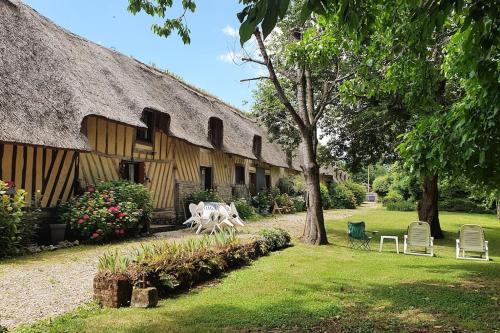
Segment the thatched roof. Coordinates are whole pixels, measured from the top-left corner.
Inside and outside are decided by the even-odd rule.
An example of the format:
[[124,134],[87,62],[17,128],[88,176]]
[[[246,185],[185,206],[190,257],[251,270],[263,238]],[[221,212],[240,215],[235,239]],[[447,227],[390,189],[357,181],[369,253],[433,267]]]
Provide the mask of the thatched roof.
[[[208,140],[208,121],[211,116],[223,119],[224,129],[223,151],[255,160],[252,150],[252,141],[255,134],[263,137],[262,152],[262,161],[277,166],[287,167],[286,155],[279,146],[266,141],[266,131],[241,112],[219,100],[167,74],[127,56],[84,39],[58,26],[28,6],[16,0],[0,0],[0,124],[0,141],[21,143],[79,150],[89,150],[87,139],[79,131],[84,116],[97,115],[134,126],[144,126],[140,119],[144,109],[149,108],[170,114],[170,134],[198,146],[214,148]],[[293,168],[299,169],[298,157],[294,159]]]

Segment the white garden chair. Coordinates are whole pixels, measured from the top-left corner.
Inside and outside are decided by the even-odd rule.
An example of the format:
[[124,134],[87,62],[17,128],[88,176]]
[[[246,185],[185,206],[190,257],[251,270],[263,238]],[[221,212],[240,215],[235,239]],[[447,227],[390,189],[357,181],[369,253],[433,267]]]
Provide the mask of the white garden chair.
[[[466,224],[462,225],[459,231],[459,239],[456,239],[456,259],[462,259],[479,260],[488,261],[489,259],[488,241],[486,241],[484,236],[484,232],[481,226],[472,224]],[[467,255],[467,252],[474,252],[479,254],[479,257],[475,256]]]
[[194,229],[197,226],[201,224],[203,211],[204,207],[204,204],[205,203],[201,202],[197,205],[193,203],[189,204],[189,208],[191,215],[191,217],[186,221],[183,224],[188,226],[190,229]]
[[210,235],[211,235],[228,227],[234,227],[234,224],[231,223],[228,218],[228,214],[223,211],[219,210],[211,211],[208,219],[202,221],[198,227],[196,234],[199,234],[203,229],[210,230]]
[[[431,235],[430,227],[428,223],[420,221],[410,223],[407,230],[407,235],[404,235],[404,254],[418,255],[425,256],[434,256],[433,243],[434,238]],[[411,249],[415,247],[424,248],[424,251],[416,252]]]
[[195,221],[197,214],[197,210],[196,212],[197,205],[193,203],[189,204],[189,210],[191,215],[188,220],[182,223],[190,228],[192,228],[195,222]]
[[222,231],[223,229],[230,228],[234,228],[234,223],[231,221],[230,216],[228,212],[224,207],[220,207],[218,211],[217,210],[216,222],[212,230],[211,234],[216,232],[217,230]]
[[197,229],[196,234],[200,234],[203,229],[212,228],[212,230],[210,234],[212,234],[217,223],[218,219],[218,211],[211,211],[209,215],[208,219],[206,219],[202,220]]
[[239,216],[239,214],[234,203],[235,202],[231,202],[229,209],[229,217],[230,221],[241,226],[245,226],[242,219]]

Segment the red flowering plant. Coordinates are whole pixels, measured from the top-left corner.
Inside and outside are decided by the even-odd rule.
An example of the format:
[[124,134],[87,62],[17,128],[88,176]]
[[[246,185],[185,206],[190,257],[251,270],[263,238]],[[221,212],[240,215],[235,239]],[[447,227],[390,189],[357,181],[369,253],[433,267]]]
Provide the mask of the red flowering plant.
[[61,218],[64,222],[69,224],[72,231],[82,240],[98,242],[109,240],[115,238],[122,238],[135,235],[141,230],[142,226],[139,219],[142,214],[142,210],[138,208],[136,204],[128,201],[124,202],[118,202],[114,190],[108,190],[98,191],[93,188],[89,188],[87,192],[63,205],[62,210]]

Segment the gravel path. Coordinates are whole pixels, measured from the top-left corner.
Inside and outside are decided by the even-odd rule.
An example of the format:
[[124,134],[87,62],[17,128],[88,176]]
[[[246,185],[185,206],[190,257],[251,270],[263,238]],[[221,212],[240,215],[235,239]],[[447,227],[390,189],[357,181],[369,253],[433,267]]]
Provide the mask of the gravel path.
[[[19,258],[12,261],[0,263],[0,325],[11,329],[17,325],[33,323],[41,319],[55,316],[70,311],[92,299],[92,281],[97,269],[98,258],[101,254],[110,249],[118,249],[122,250],[136,246],[140,243],[163,239],[186,239],[194,236],[188,231],[183,230],[156,234],[151,237],[132,242],[94,247],[83,246]],[[305,213],[292,215],[286,215],[249,223],[242,231],[243,234],[252,234],[263,228],[280,227],[287,229],[295,237],[302,235]],[[346,218],[351,215],[353,211],[344,210],[325,211],[325,220]]]

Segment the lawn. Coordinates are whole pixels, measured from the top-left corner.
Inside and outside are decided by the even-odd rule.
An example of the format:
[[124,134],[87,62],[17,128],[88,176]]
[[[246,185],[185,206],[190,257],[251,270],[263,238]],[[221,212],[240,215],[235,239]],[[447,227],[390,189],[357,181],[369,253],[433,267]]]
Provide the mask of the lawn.
[[[378,253],[378,236],[372,244],[372,251],[353,250],[346,247],[346,219],[326,222],[331,245],[319,247],[308,246],[295,241],[295,246],[256,261],[252,266],[232,272],[220,280],[174,298],[163,300],[156,309],[100,309],[93,303],[74,312],[34,326],[17,328],[19,332],[153,332],[262,331],[270,330],[296,332],[302,331],[353,332],[393,331],[444,332],[454,331],[493,332],[500,328],[500,223],[493,215],[441,213],[442,228],[446,231],[446,239],[435,241],[435,258],[399,255],[389,251],[394,247],[388,242],[385,253]],[[490,244],[490,253],[493,262],[458,261],[454,257],[454,240],[459,226],[465,223],[476,223],[483,226]],[[366,209],[358,210],[349,220],[365,220],[369,230],[379,230],[381,235],[399,235],[401,243],[406,225],[416,217],[414,212],[388,212],[382,208]]]

